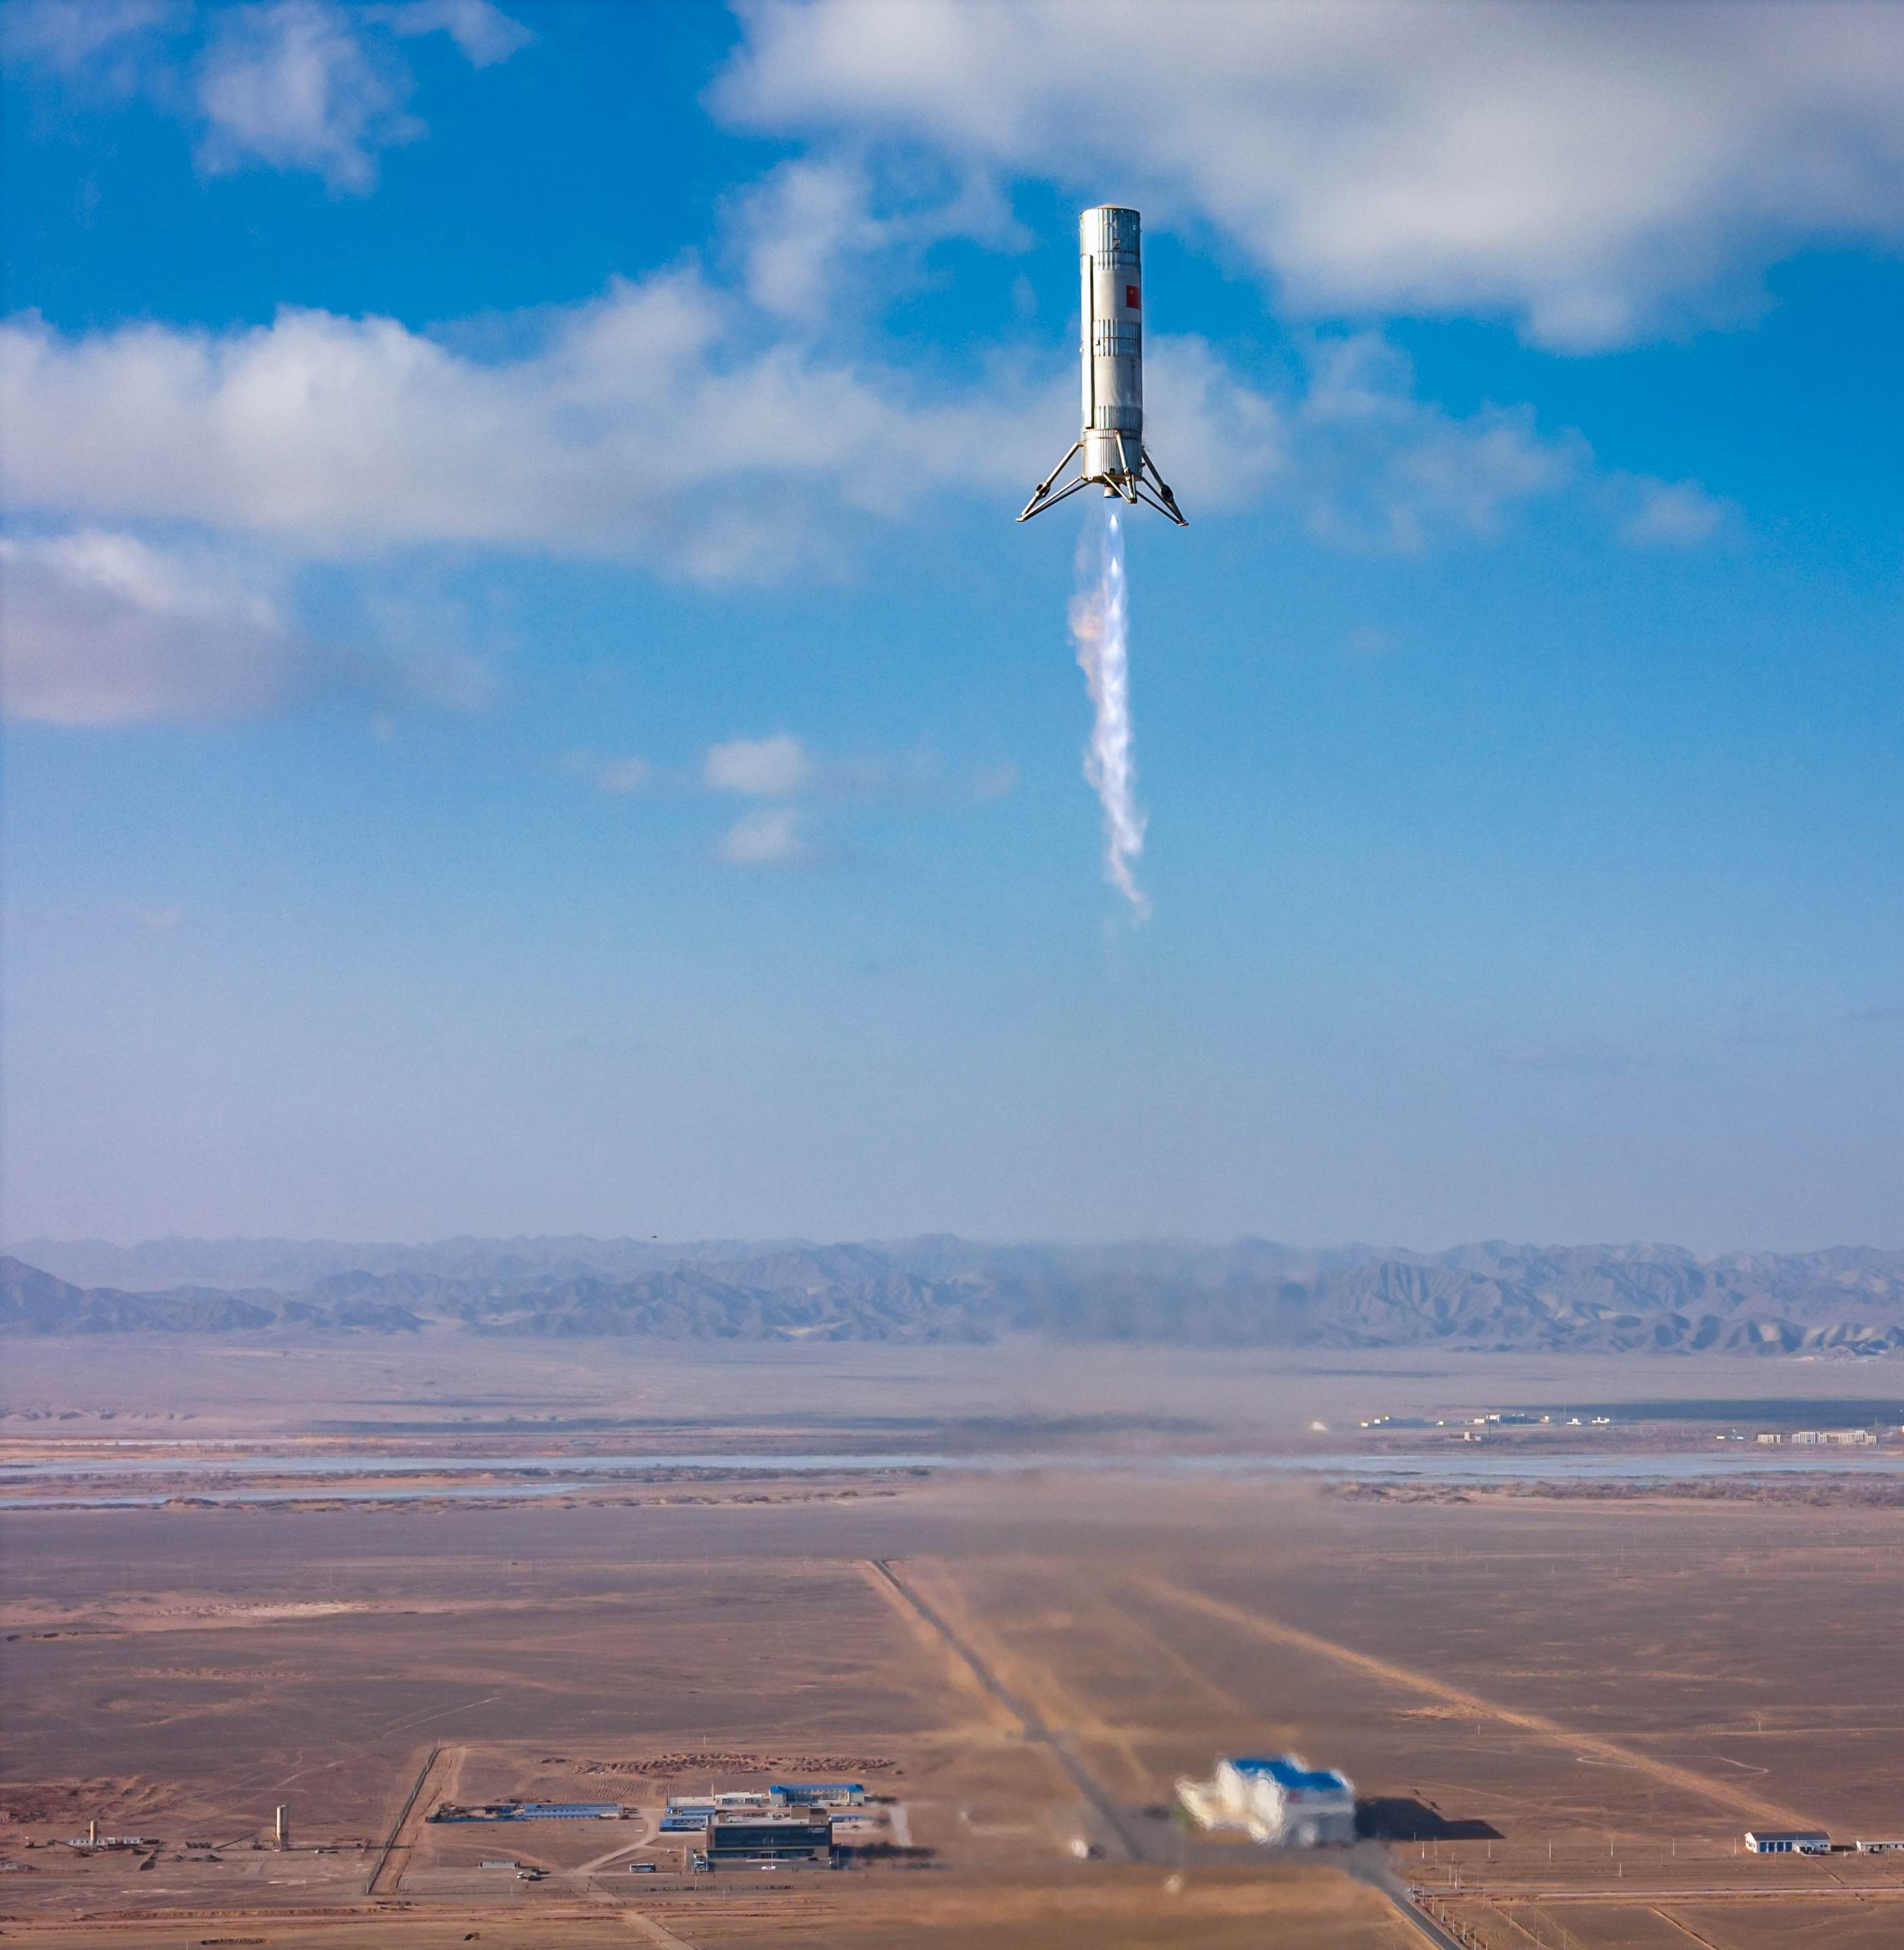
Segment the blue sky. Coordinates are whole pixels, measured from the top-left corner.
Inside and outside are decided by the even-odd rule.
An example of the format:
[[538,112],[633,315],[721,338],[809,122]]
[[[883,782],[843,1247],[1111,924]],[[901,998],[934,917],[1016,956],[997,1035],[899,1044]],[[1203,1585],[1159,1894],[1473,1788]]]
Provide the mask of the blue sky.
[[[1674,1238],[1697,1247],[1904,1242],[1904,936],[1898,903],[1904,517],[1904,25],[1895,8],[814,5],[8,2],[5,23],[6,1233],[438,1235],[460,1231],[1114,1237]],[[1098,808],[1080,771],[1089,712],[1064,625],[1084,506],[1015,528],[1010,517],[1074,432],[1077,210],[1111,200],[1145,211],[1151,439],[1194,525],[1130,525],[1133,684],[1147,921],[1105,883]]]

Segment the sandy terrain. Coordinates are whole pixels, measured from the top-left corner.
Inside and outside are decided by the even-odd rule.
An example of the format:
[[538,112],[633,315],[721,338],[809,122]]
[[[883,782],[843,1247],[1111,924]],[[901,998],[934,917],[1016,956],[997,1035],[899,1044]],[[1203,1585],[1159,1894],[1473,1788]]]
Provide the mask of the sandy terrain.
[[668,1447],[679,1438],[729,1448],[737,1434],[768,1447],[848,1433],[882,1449],[994,1447],[1018,1439],[1170,1453],[1301,1441],[1317,1419],[1337,1432],[1373,1414],[1416,1415],[1479,1406],[1671,1398],[1904,1400],[1904,1365],[1889,1361],[1488,1355],[1418,1347],[1380,1350],[1201,1350],[1033,1344],[918,1348],[868,1344],[747,1345],[445,1338],[417,1347],[378,1338],[270,1345],[231,1344],[221,1338],[123,1335],[8,1342],[0,1435],[114,1441],[159,1438],[201,1441],[301,1431],[335,1440],[466,1436],[473,1441],[555,1433],[617,1444],[633,1432]]
[[[0,1942],[148,1945],[665,1944],[1236,1945],[1370,1945],[1425,1942],[1372,1881],[1390,1864],[1479,1945],[1762,1947],[1904,1941],[1904,1858],[1749,1858],[1738,1840],[1753,1821],[1903,1835],[1904,1571],[1890,1508],[1657,1498],[1348,1500],[1313,1485],[1172,1475],[1143,1462],[1163,1419],[1289,1441],[1325,1385],[1335,1403],[1459,1394],[1463,1378],[1381,1372],[1250,1383],[1162,1375],[1146,1399],[1128,1371],[1088,1441],[1126,1445],[1123,1463],[1002,1477],[941,1472],[856,1498],[8,1512],[0,1519],[8,1574],[0,1677],[9,1708]],[[862,1778],[880,1799],[853,1867],[694,1879],[653,1821],[665,1793],[798,1774]],[[1292,1747],[1350,1771],[1385,1842],[1320,1861],[1200,1839],[1155,1812],[1219,1752]],[[942,1449],[985,1420],[1016,1441],[1031,1413],[964,1350],[947,1373],[915,1385],[855,1350],[837,1371],[816,1360],[776,1392],[777,1426],[837,1443],[879,1375],[887,1417]],[[436,1803],[511,1796],[627,1802],[628,1821],[444,1827],[422,1819]],[[696,1359],[676,1378],[683,1400],[720,1397],[700,1436],[731,1443],[759,1374]],[[92,1821],[157,1846],[87,1856],[56,1844]],[[244,1391],[192,1412],[261,1428],[284,1405]],[[280,1801],[291,1807],[294,1849],[254,1847]],[[394,1381],[370,1419],[407,1417]],[[498,1858],[547,1871],[523,1883]],[[290,1440],[335,1405],[319,1399]]]

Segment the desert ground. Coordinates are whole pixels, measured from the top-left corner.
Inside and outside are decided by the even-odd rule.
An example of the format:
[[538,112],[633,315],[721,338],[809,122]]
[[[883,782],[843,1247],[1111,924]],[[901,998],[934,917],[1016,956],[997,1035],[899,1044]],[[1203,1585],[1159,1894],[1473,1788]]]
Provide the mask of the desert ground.
[[[14,1466],[161,1454],[191,1465],[167,1487],[255,1480],[260,1502],[1,1511],[0,1694],[7,1703],[0,1942],[130,1945],[767,1945],[1403,1946],[1883,1945],[1904,1941],[1904,1856],[1752,1857],[1740,1838],[1753,1826],[1825,1827],[1838,1840],[1904,1836],[1904,1559],[1894,1505],[1633,1490],[1613,1500],[1432,1484],[1407,1497],[1346,1494],[1334,1481],[1173,1466],[1186,1459],[1343,1443],[1360,1417],[1513,1402],[1725,1399],[1750,1421],[1768,1403],[1887,1400],[1899,1377],[1880,1363],[1601,1363],[1460,1357],[1042,1355],[990,1349],[430,1349],[430,1366],[358,1344],[275,1353],[35,1344],[9,1369],[0,1458]],[[666,1793],[845,1775],[875,1797],[847,1867],[694,1875],[654,1818]],[[1369,1839],[1307,1856],[1198,1836],[1170,1816],[1173,1784],[1223,1754],[1292,1749],[1354,1778]],[[401,1497],[343,1503],[284,1474],[285,1459],[341,1453],[550,1458],[590,1448],[751,1458],[753,1466],[628,1471],[538,1500],[511,1500],[506,1471],[457,1501],[412,1475]],[[513,1797],[622,1802],[625,1820],[447,1827],[424,1818],[441,1803]],[[949,1462],[790,1470],[776,1456],[949,1457]],[[67,1845],[91,1823],[144,1846],[89,1853]],[[1644,1436],[1664,1453],[1713,1436],[1673,1424]],[[291,1846],[268,1846],[276,1805],[290,1808]]]

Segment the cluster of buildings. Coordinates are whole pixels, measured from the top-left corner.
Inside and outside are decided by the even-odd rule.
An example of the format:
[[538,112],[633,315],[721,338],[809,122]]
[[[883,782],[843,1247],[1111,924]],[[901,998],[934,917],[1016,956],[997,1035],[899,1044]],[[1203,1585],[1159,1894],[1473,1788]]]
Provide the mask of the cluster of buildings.
[[[687,1843],[690,1868],[707,1871],[727,1865],[834,1864],[835,1818],[864,1808],[868,1796],[861,1783],[774,1783],[767,1787],[668,1796],[656,1826],[659,1835],[696,1838]],[[434,1824],[498,1824],[536,1821],[619,1821],[631,1818],[637,1811],[623,1803],[507,1800],[476,1805],[444,1802],[427,1818]],[[636,1871],[653,1872],[653,1863],[631,1864]],[[516,1867],[500,1861],[483,1866]]]
[[[1359,1428],[1372,1434],[1439,1429],[1451,1440],[1470,1442],[1485,1440],[1494,1431],[1513,1428],[1610,1428],[1614,1419],[1607,1414],[1502,1410],[1436,1418],[1382,1414],[1360,1419]],[[1890,1434],[1904,1436],[1904,1428],[1885,1425],[1823,1429],[1759,1430],[1750,1438],[1761,1445],[1870,1447],[1880,1445]],[[1744,1434],[1718,1434],[1719,1441],[1747,1440]]]
[[1363,1430],[1374,1431],[1441,1429],[1452,1431],[1454,1440],[1479,1441],[1490,1430],[1508,1428],[1536,1428],[1543,1426],[1607,1428],[1613,1425],[1613,1417],[1605,1415],[1556,1414],[1533,1411],[1504,1410],[1485,1412],[1472,1415],[1435,1418],[1383,1414],[1360,1419],[1358,1426]]
[[834,1849],[834,1824],[837,1812],[864,1807],[866,1789],[859,1783],[772,1783],[765,1790],[746,1790],[668,1796],[659,1826],[661,1833],[700,1834],[701,1844],[690,1856],[692,1867],[713,1871],[725,1865],[833,1864]]
[[1878,1445],[1881,1438],[1873,1428],[1861,1427],[1828,1430],[1759,1431],[1753,1439],[1759,1445],[1824,1446],[1866,1447]]
[[1180,1780],[1176,1785],[1177,1799],[1193,1820],[1205,1830],[1241,1829],[1257,1843],[1304,1848],[1352,1843],[1356,1836],[1355,1793],[1352,1782],[1338,1770],[1312,1768],[1297,1754],[1221,1758],[1208,1782]]

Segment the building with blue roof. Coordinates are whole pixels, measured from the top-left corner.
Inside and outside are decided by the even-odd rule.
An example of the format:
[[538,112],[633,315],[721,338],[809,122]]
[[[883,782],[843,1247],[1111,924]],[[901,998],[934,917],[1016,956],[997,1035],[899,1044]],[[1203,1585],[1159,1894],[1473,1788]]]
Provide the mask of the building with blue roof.
[[538,1820],[615,1820],[625,1818],[624,1804],[615,1802],[553,1802],[536,1801],[509,1801],[472,1807],[446,1802],[426,1818],[432,1823],[468,1823]]
[[1356,1837],[1354,1783],[1338,1770],[1310,1767],[1301,1756],[1292,1753],[1273,1756],[1248,1756],[1220,1758],[1210,1781],[1179,1780],[1177,1797],[1192,1816],[1204,1827],[1242,1829],[1258,1843],[1304,1848],[1351,1843]]
[[866,1791],[863,1784],[857,1783],[771,1783],[768,1792],[774,1804],[789,1807],[806,1805],[827,1806],[858,1806],[865,1803]]

